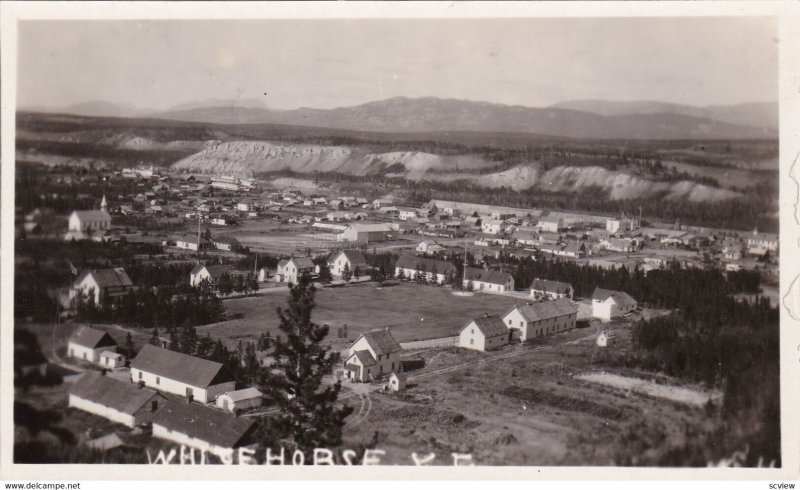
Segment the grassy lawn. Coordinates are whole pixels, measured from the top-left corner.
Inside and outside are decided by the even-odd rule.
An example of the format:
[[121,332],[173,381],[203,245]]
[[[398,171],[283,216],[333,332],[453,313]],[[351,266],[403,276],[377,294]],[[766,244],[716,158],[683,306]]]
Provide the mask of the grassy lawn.
[[[501,314],[521,300],[503,296],[477,293],[469,297],[454,296],[451,289],[402,283],[388,284],[379,290],[373,282],[365,285],[317,290],[314,322],[331,325],[331,332],[328,339],[336,348],[344,346],[347,342],[336,338],[337,328],[347,325],[349,338],[354,340],[360,334],[368,331],[390,327],[395,338],[401,342],[456,335],[460,329],[472,318],[486,313]],[[229,313],[240,313],[244,315],[243,319],[227,321],[197,328],[198,334],[205,335],[208,331],[212,337],[219,337],[231,346],[240,340],[256,340],[262,332],[269,330],[274,335],[279,333],[276,308],[285,306],[287,294],[273,293],[256,297],[226,300],[225,305]]]

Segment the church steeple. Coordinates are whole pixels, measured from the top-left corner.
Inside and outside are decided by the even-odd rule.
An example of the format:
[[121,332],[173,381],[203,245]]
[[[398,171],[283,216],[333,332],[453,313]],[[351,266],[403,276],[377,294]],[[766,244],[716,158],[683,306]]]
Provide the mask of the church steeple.
[[107,201],[105,195],[103,195],[100,207],[102,211],[107,211]]

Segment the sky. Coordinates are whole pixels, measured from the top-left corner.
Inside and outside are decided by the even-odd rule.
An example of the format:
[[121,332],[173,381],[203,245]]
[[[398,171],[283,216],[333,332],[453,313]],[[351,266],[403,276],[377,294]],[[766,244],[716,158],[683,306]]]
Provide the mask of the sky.
[[303,107],[328,108],[354,105],[396,96],[417,97],[430,96],[538,107],[573,99],[654,100],[703,106],[777,100],[778,52],[776,20],[764,17],[668,18],[430,19],[289,20],[21,21],[19,25],[18,60],[18,108],[59,108],[83,102],[100,100],[160,111],[185,102],[210,99],[259,99],[274,110]]

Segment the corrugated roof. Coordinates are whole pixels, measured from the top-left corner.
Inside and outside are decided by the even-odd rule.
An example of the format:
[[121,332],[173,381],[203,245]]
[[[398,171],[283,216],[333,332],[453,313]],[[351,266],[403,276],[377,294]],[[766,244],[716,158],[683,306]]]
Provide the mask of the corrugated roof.
[[69,339],[69,342],[93,349],[110,346],[117,346],[117,343],[107,332],[83,326],[79,328]]
[[494,337],[507,334],[509,330],[505,325],[500,317],[492,315],[494,316],[484,316],[473,319],[462,328],[462,331],[467,328],[470,324],[474,322],[479,330],[483,333],[485,337]]
[[455,267],[452,263],[445,261],[410,255],[401,255],[394,266],[404,269],[423,270],[427,272],[433,272],[435,267],[436,272],[442,274]]
[[228,381],[233,381],[232,377],[222,364],[196,357],[146,344],[131,363],[131,369],[137,369],[194,386],[203,388]]
[[95,371],[87,371],[70,387],[69,393],[76,396],[113,409],[126,414],[133,415],[149,402],[154,397],[158,395],[157,391],[146,388],[140,388],[136,385],[117,380],[101,374]]
[[506,313],[506,315],[516,308],[527,322],[545,320],[571,314],[577,314],[577,310],[569,299],[563,298],[555,300],[514,306]]
[[533,280],[530,286],[530,289],[560,294],[565,294],[571,289],[571,285],[567,283],[557,281],[537,279],[539,278]]
[[239,447],[256,422],[252,419],[236,417],[227,412],[217,410],[193,403],[178,402],[172,401],[156,412],[153,422],[171,431],[175,431],[220,447],[229,448]]
[[379,330],[362,334],[362,337],[364,337],[377,355],[392,353],[401,351],[401,347],[388,330]]
[[124,269],[125,268],[110,268],[108,269],[93,269],[84,271],[75,281],[76,284],[84,280],[87,276],[92,275],[100,288],[132,286],[132,282]]
[[508,281],[512,279],[512,274],[494,270],[488,270],[477,268],[467,268],[465,278],[468,281],[481,282],[501,285],[505,285]]

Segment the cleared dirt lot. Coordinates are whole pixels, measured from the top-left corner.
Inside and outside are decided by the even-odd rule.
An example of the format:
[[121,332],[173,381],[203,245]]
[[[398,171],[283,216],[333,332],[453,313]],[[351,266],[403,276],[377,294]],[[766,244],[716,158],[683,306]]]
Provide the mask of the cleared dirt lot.
[[[337,348],[346,347],[347,341],[336,338],[337,328],[347,325],[349,338],[354,340],[360,333],[389,327],[398,342],[427,339],[454,335],[472,318],[486,313],[501,314],[522,300],[496,295],[478,293],[468,297],[453,296],[451,289],[438,287],[392,282],[379,289],[375,283],[341,288],[318,289],[315,300],[317,304],[313,314],[314,322],[331,325],[331,332],[327,340]],[[276,308],[285,306],[288,293],[277,292],[261,296],[224,301],[228,313],[245,315],[242,319],[232,320],[197,328],[198,334],[222,338],[229,345],[235,345],[238,340],[256,340],[262,332],[269,330],[274,334],[279,334]]]
[[[436,453],[434,464],[452,464],[450,453],[471,454],[476,465],[653,465],[667,452],[683,444],[687,439],[712,427],[715,420],[700,409],[582,381],[572,376],[577,372],[610,369],[615,350],[629,349],[628,326],[605,326],[615,330],[617,343],[613,348],[601,349],[589,338],[597,328],[578,329],[551,337],[526,347],[506,347],[508,351],[520,350],[522,355],[490,361],[497,353],[481,353],[448,349],[432,350],[423,354],[428,364],[422,372],[431,373],[414,380],[417,371],[409,372],[409,390],[400,394],[380,392],[372,393],[369,415],[358,417],[356,424],[348,429],[345,446],[355,446],[377,438],[376,448],[386,450],[385,462],[389,464],[412,464],[411,451],[421,454]],[[449,366],[482,360],[486,362],[444,372],[438,371]],[[357,409],[359,400],[349,400]]]

